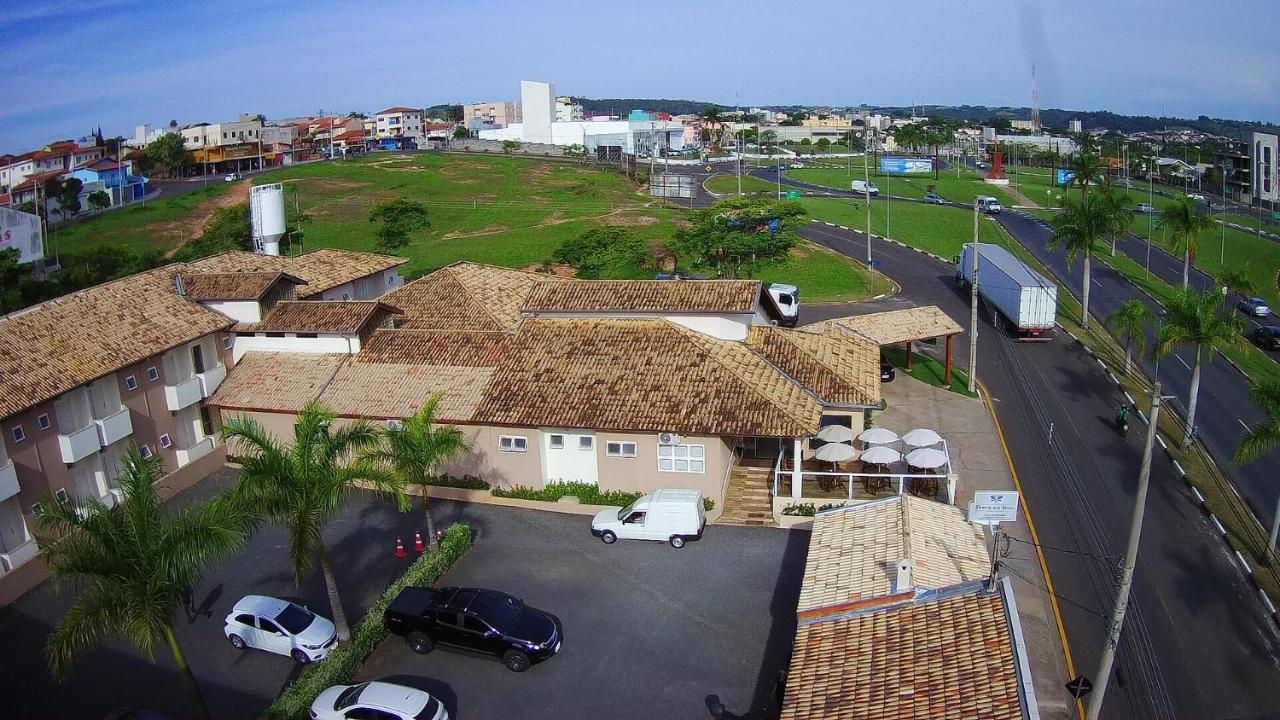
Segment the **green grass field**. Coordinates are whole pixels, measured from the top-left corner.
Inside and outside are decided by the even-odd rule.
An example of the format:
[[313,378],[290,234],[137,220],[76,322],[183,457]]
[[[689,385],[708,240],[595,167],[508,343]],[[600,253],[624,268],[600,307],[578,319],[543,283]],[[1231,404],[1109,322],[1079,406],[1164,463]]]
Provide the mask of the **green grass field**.
[[[892,195],[896,197],[922,198],[932,185],[939,195],[952,202],[971,204],[978,195],[987,195],[995,197],[1007,207],[1017,204],[1003,188],[983,183],[981,175],[962,169],[958,178],[956,171],[940,172],[936,179],[930,174],[887,176],[872,167],[870,174],[872,182],[878,187],[882,195]],[[844,190],[848,190],[852,180],[863,179],[865,175],[862,167],[856,165],[851,171],[847,168],[808,168],[787,171],[785,175],[797,181]]]
[[50,240],[61,254],[73,255],[93,247],[107,245],[133,251],[156,249],[164,251],[172,250],[191,238],[185,231],[189,219],[199,211],[202,205],[216,203],[231,190],[231,184],[216,182],[206,187],[184,195],[151,201],[124,209],[104,213],[92,219],[68,227],[49,230]]
[[[719,174],[708,178],[705,185],[708,190],[714,193],[722,195],[735,195],[738,191],[738,176],[734,174]],[[763,193],[776,194],[777,185],[757,177],[744,174],[741,178],[741,188],[744,193]],[[787,188],[783,186],[784,193]]]
[[[973,215],[971,210],[946,206],[926,205],[915,203],[897,203],[889,210],[888,237],[948,259],[958,254],[962,245],[972,241]],[[863,201],[819,198],[805,198],[800,201],[813,219],[829,222],[860,231],[866,228],[866,207]],[[886,236],[886,203],[872,202],[871,233]],[[979,220],[980,241],[985,242],[1000,242],[1002,237],[995,223],[983,215]]]

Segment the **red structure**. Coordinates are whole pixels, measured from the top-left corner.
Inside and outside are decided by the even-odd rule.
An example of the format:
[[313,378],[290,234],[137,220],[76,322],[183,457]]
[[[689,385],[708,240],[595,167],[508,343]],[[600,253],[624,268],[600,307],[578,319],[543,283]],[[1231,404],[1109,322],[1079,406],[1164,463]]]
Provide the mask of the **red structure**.
[[425,546],[420,532],[415,532],[414,549],[416,552],[421,553],[425,551]]
[[986,181],[1001,180],[1007,180],[1007,176],[1003,170],[1003,152],[999,149],[998,140],[992,143],[990,152],[991,162],[990,169],[986,177]]
[[396,542],[396,546],[394,554],[395,558],[405,558],[407,554],[401,537],[397,537]]

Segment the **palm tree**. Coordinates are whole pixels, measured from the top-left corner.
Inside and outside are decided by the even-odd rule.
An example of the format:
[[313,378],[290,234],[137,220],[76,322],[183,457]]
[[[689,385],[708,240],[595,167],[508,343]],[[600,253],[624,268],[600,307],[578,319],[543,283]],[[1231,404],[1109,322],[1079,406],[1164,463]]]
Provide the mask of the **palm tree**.
[[466,438],[458,429],[450,426],[436,426],[436,415],[441,396],[436,394],[414,416],[405,419],[397,426],[389,426],[384,434],[385,446],[364,456],[372,461],[389,464],[405,484],[420,484],[422,501],[429,546],[433,551],[439,548],[429,504],[427,491],[429,477],[444,462],[469,448]]
[[1187,429],[1182,442],[1184,447],[1189,443],[1194,426],[1203,357],[1207,351],[1211,360],[1213,351],[1239,345],[1241,328],[1239,319],[1223,309],[1217,292],[1198,293],[1185,288],[1173,294],[1157,333],[1156,357],[1163,357],[1179,346],[1194,346],[1195,360],[1188,401]]
[[1070,159],[1067,165],[1068,170],[1075,173],[1071,183],[1081,188],[1081,199],[1087,197],[1089,185],[1101,185],[1105,178],[1106,164],[1104,160],[1096,154],[1085,152],[1077,152]]
[[1172,250],[1184,253],[1184,263],[1182,283],[1183,290],[1189,287],[1189,269],[1195,258],[1198,238],[1202,232],[1213,225],[1210,216],[1199,214],[1195,201],[1183,195],[1166,207],[1160,214],[1159,222],[1162,228],[1168,230]]
[[1099,192],[1100,200],[1106,216],[1107,233],[1110,239],[1111,255],[1115,256],[1117,237],[1126,237],[1134,217],[1134,209],[1127,194],[1120,193],[1109,184],[1103,186]]
[[55,677],[65,677],[79,658],[111,635],[124,637],[154,662],[155,647],[161,639],[168,647],[190,701],[194,718],[210,717],[203,695],[174,633],[172,620],[186,593],[199,584],[203,568],[236,552],[242,545],[254,522],[229,495],[179,510],[162,511],[154,484],[161,474],[159,458],[144,460],[134,447],[123,456],[119,481],[123,498],[112,508],[91,500],[86,508],[48,501],[37,525],[47,537],[41,537],[42,558],[55,579],[76,578],[79,597],[48,637],[47,658]]
[[1237,267],[1223,268],[1218,277],[1219,282],[1238,297],[1247,297],[1253,295],[1256,291],[1256,286],[1249,274],[1249,262]]
[[1242,464],[1252,462],[1271,450],[1280,446],[1280,380],[1272,379],[1264,379],[1252,383],[1250,389],[1250,397],[1266,416],[1265,420],[1246,431],[1239,441],[1233,458],[1235,463]]
[[401,478],[367,460],[358,459],[359,453],[373,449],[379,441],[379,432],[368,422],[358,421],[341,428],[332,428],[335,416],[315,400],[304,407],[295,422],[292,446],[276,440],[255,420],[234,417],[224,424],[223,437],[238,444],[237,453],[242,456],[242,471],[235,491],[248,506],[256,508],[267,520],[288,529],[290,536],[289,560],[297,582],[301,582],[318,560],[327,591],[339,642],[349,642],[350,631],[322,534],[325,525],[341,508],[345,496],[363,486],[393,494],[401,511],[409,509]]
[[1124,337],[1125,351],[1124,373],[1129,374],[1131,367],[1132,350],[1136,350],[1140,355],[1144,350],[1146,338],[1145,332],[1153,317],[1148,307],[1138,299],[1132,299],[1127,301],[1105,319],[1105,324],[1110,330]]
[[711,105],[704,109],[701,115],[704,126],[709,125],[715,125],[716,127],[714,138],[715,143],[718,147],[722,142],[725,128],[722,112],[717,106]]
[[1053,235],[1048,244],[1050,251],[1065,246],[1069,268],[1078,256],[1083,255],[1082,328],[1087,331],[1089,322],[1089,303],[1091,279],[1091,253],[1097,242],[1108,230],[1108,216],[1101,200],[1087,197],[1077,201],[1067,197],[1065,209],[1052,218]]

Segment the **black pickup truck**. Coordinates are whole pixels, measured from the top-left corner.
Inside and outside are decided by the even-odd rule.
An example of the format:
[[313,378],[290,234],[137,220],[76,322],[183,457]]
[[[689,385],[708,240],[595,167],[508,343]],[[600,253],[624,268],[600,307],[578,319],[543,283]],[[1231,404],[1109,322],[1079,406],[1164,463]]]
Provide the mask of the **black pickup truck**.
[[401,591],[384,612],[384,624],[390,632],[404,637],[411,650],[423,654],[431,652],[438,643],[497,657],[513,672],[524,672],[534,663],[549,658],[560,650],[563,635],[561,623],[554,615],[525,605],[522,600],[498,591],[482,589],[449,587],[440,589],[409,587]]

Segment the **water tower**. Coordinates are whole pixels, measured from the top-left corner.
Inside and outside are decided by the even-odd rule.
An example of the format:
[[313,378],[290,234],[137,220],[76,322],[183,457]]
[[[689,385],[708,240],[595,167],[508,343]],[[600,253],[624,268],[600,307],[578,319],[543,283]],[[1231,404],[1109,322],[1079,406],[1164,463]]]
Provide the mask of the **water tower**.
[[284,203],[284,191],[281,183],[253,186],[250,192],[250,203],[252,236],[255,252],[267,255],[280,255],[279,241],[287,233]]

